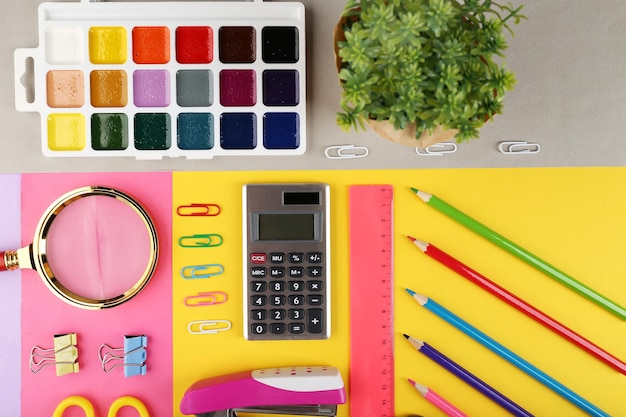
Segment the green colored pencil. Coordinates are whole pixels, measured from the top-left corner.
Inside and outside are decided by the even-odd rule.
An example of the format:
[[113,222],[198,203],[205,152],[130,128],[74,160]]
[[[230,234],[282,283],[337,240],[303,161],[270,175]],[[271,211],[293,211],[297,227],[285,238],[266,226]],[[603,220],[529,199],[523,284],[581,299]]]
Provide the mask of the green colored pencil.
[[586,298],[623,320],[626,320],[626,309],[552,265],[506,238],[488,227],[435,196],[423,191],[411,187],[411,189],[419,198],[432,207],[513,255]]

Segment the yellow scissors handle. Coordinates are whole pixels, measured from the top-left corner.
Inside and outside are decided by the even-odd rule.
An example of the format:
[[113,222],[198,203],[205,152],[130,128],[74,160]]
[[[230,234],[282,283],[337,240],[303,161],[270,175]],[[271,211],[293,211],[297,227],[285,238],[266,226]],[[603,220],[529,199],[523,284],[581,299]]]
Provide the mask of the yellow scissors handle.
[[[83,396],[71,396],[66,398],[58,404],[53,413],[52,417],[62,417],[64,411],[70,407],[75,406],[81,408],[84,412],[86,417],[95,417],[95,411],[91,402]],[[140,417],[150,417],[149,413],[145,405],[137,398],[130,396],[124,396],[115,400],[111,405],[108,412],[107,417],[115,417],[120,409],[127,406],[133,408],[138,412]]]
[[150,416],[146,407],[140,400],[134,397],[130,396],[124,396],[115,400],[111,405],[108,412],[107,417],[116,417],[118,411],[122,408],[126,406],[134,408],[138,413],[140,417],[150,417]]
[[92,404],[89,400],[84,397],[80,396],[69,396],[60,402],[55,409],[52,417],[62,417],[64,411],[70,407],[75,406],[81,408],[85,414],[86,417],[95,417],[95,412],[94,408]]

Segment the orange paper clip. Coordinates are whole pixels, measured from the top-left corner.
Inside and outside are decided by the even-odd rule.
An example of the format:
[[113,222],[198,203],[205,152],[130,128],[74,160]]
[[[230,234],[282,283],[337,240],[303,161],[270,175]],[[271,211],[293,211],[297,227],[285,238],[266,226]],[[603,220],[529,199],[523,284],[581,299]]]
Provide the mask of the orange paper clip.
[[189,205],[182,205],[177,208],[176,213],[180,216],[216,216],[220,214],[221,210],[220,206],[216,204],[193,203]]
[[212,292],[201,292],[195,295],[185,297],[184,302],[186,306],[194,307],[195,306],[205,306],[221,304],[227,302],[228,296],[225,292],[219,291],[214,291]]

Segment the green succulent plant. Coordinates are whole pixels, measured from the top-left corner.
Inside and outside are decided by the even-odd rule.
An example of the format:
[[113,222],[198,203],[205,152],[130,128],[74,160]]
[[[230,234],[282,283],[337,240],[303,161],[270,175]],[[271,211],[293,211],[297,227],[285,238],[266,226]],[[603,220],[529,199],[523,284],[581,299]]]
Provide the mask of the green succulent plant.
[[337,124],[346,130],[363,128],[367,120],[388,120],[397,129],[404,129],[408,123],[417,123],[416,139],[425,131],[430,132],[439,125],[446,129],[458,129],[457,141],[466,141],[479,137],[479,129],[496,114],[502,113],[505,92],[511,90],[516,81],[513,73],[506,69],[503,60],[506,47],[505,31],[512,35],[511,23],[517,24],[526,16],[520,15],[523,6],[503,5],[490,0],[348,0],[343,11],[345,41],[336,42],[337,52],[341,62],[339,77],[343,91],[340,103],[342,111],[337,114]]

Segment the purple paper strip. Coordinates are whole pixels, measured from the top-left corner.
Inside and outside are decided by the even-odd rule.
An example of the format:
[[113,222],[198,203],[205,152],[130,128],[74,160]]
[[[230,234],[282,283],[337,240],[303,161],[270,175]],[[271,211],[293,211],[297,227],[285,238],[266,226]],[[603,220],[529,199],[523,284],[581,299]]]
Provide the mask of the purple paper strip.
[[[0,278],[0,337],[0,348],[2,352],[0,356],[0,367],[2,374],[0,381],[0,404],[2,404],[2,415],[9,416],[21,416],[21,400],[20,396],[21,378],[20,360],[21,344],[21,271],[3,272]],[[21,248],[20,230],[21,226],[21,177],[18,173],[9,175],[0,175],[0,187],[2,194],[0,201],[0,251]]]

